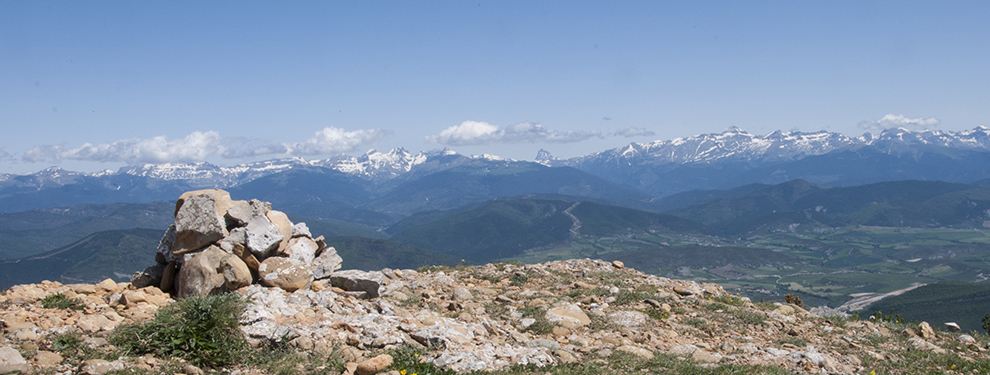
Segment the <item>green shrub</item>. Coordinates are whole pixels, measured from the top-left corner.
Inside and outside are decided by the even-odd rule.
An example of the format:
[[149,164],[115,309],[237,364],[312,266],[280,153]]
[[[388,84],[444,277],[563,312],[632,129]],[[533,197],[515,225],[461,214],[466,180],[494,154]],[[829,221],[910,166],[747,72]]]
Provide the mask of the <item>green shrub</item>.
[[70,298],[60,293],[56,293],[45,297],[41,302],[43,308],[56,309],[61,309],[82,310],[84,307],[83,302],[77,298]]
[[788,338],[783,338],[776,340],[776,344],[790,344],[794,345],[798,347],[805,347],[809,341],[795,337],[786,337]]
[[729,312],[730,315],[738,319],[744,323],[754,325],[759,325],[765,322],[766,318],[764,315],[758,312],[739,309],[736,309]]
[[528,277],[520,274],[513,274],[510,279],[510,285],[515,286],[522,286],[528,281]]
[[803,308],[803,302],[799,295],[798,296],[789,293],[785,295],[785,301],[790,304],[793,304],[799,307]]
[[155,319],[146,322],[127,324],[116,328],[111,338],[111,342],[123,351],[135,354],[153,353],[165,358],[172,357],[182,358],[201,366],[215,366],[234,363],[240,359],[247,345],[237,322],[247,303],[236,294],[229,293],[221,295],[187,298],[161,309]]
[[457,375],[454,371],[437,367],[431,363],[422,361],[426,352],[407,345],[388,351],[393,358],[393,362],[390,368],[403,374],[410,375],[414,374],[421,375]]
[[670,314],[658,308],[651,307],[643,310],[650,318],[657,320],[662,320],[668,318]]
[[713,301],[733,306],[739,307],[744,306],[745,302],[742,298],[738,297],[734,297],[730,295],[731,296],[719,296],[713,297]]
[[724,310],[728,307],[726,305],[716,302],[712,302],[705,306],[707,310],[714,311]]

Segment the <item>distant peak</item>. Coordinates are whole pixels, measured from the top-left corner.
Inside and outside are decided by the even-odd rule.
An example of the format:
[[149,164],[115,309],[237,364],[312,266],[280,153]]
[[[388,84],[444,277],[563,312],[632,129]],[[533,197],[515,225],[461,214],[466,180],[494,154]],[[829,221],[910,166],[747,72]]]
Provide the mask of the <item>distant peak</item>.
[[549,151],[542,149],[540,149],[537,153],[535,160],[538,161],[547,161],[554,160],[554,158]]

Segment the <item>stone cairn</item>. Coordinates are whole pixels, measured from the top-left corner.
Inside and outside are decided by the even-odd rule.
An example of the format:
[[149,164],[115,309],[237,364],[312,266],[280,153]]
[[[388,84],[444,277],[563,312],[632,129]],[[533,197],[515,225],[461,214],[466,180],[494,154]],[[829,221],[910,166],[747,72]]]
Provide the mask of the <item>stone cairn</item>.
[[[323,236],[313,238],[305,222],[292,223],[285,213],[272,209],[270,203],[253,199],[249,201],[232,200],[228,192],[218,189],[188,191],[178,198],[174,214],[175,224],[168,228],[158,246],[154,265],[132,277],[132,284],[136,287],[154,286],[179,298],[197,295],[210,295],[239,289],[254,284],[277,288],[290,292],[308,287],[313,281],[330,278],[342,265],[342,259],[333,247],[326,246]],[[377,295],[377,289],[367,293]]]

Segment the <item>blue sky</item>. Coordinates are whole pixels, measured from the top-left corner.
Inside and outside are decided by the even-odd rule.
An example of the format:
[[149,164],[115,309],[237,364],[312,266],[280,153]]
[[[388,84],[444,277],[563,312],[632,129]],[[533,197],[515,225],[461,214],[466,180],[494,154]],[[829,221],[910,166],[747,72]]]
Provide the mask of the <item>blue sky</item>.
[[990,126],[990,2],[659,2],[490,1],[478,2],[35,2],[0,0],[0,173],[31,173],[55,164],[71,170],[94,171],[133,163],[204,160],[223,165],[288,156],[316,158],[401,147],[413,152],[448,147],[466,154],[488,153],[530,161],[541,147],[558,157],[573,157],[627,144],[716,132],[732,125],[760,135],[776,130],[833,131],[856,135],[894,125],[950,130]]

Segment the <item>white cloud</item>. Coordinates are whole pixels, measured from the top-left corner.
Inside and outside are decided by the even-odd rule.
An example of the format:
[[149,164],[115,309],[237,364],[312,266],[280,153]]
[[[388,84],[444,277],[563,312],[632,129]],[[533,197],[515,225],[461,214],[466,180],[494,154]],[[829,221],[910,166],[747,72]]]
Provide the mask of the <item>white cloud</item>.
[[81,147],[69,149],[62,145],[49,145],[37,146],[24,153],[23,160],[30,162],[38,162],[48,160],[79,160],[103,162],[124,162],[130,164],[176,162],[192,162],[203,161],[208,157],[223,151],[220,134],[216,131],[200,132],[196,131],[183,138],[170,141],[163,136],[158,136],[147,139],[129,139],[121,140],[110,143],[97,144],[85,143]]
[[64,144],[36,146],[23,154],[23,161],[30,162],[69,160],[77,160],[103,162],[123,162],[129,164],[178,162],[201,162],[212,156],[218,155],[225,158],[239,158],[269,155],[290,156],[305,156],[338,154],[353,151],[378,141],[388,135],[388,131],[377,129],[349,131],[333,127],[327,127],[315,133],[313,137],[300,142],[289,142],[278,144],[260,140],[235,137],[223,139],[217,131],[200,132],[196,131],[182,138],[169,141],[164,135],[146,139],[126,139],[108,143],[96,144],[86,143],[77,148],[67,148]]
[[11,154],[5,151],[3,147],[0,147],[0,160],[7,160],[11,159]]
[[623,136],[627,138],[643,136],[652,136],[656,134],[654,132],[644,128],[631,127],[626,129],[620,130],[614,133],[615,136]]
[[878,120],[861,121],[858,126],[869,131],[880,131],[893,128],[904,128],[912,130],[926,130],[937,126],[941,121],[934,117],[926,118],[908,118],[902,115],[887,114]]
[[353,131],[345,131],[344,129],[333,127],[327,127],[316,132],[314,136],[302,142],[288,143],[283,144],[289,154],[299,156],[323,155],[344,153],[354,151],[366,145],[373,144],[392,133],[382,129],[365,129]]
[[538,142],[561,143],[569,143],[578,142],[595,137],[602,138],[601,132],[596,130],[592,131],[559,131],[551,130],[539,124],[527,123],[519,123],[502,128],[485,122],[466,121],[459,124],[445,129],[438,134],[426,136],[425,140],[429,143],[450,146],[479,145],[502,143],[534,143]]

